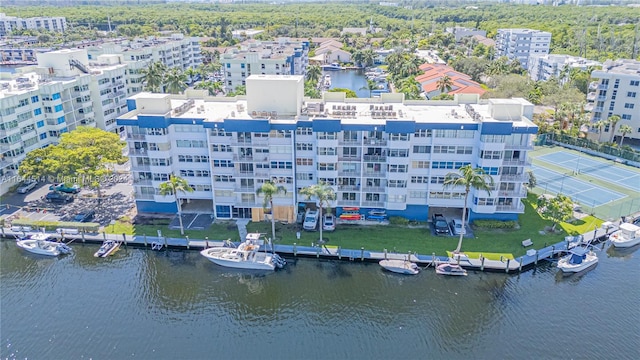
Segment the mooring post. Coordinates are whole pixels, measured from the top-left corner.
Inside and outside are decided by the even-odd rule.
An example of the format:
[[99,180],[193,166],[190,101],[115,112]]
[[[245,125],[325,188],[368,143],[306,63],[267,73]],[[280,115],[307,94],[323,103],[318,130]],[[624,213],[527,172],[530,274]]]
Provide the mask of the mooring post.
[[509,273],[509,269],[510,259],[507,259],[505,271],[507,273]]
[[168,248],[167,238],[165,235],[164,240],[164,244],[165,248]]
[[521,256],[519,266],[519,272],[523,271],[522,270],[523,262],[523,256]]
[[297,245],[294,241],[293,246],[293,252],[294,256],[297,256]]
[[407,260],[410,261],[411,261],[411,258],[412,252],[410,251],[409,250]]
[[124,240],[125,250],[127,247],[127,241],[126,234],[124,233],[122,235]]
[[551,256],[552,258],[555,257],[555,245],[553,245],[552,248],[552,256]]
[[361,247],[361,261],[365,260],[364,259],[364,247]]
[[186,240],[186,247],[188,251],[190,248],[189,240],[189,236],[187,235],[185,236]]
[[81,235],[82,239],[82,241],[84,244],[86,240],[85,237],[85,231],[83,227],[82,230]]
[[484,265],[485,259],[482,255],[481,253],[480,257],[481,261],[481,269],[479,270],[484,271]]
[[434,253],[433,251],[432,256],[432,264],[435,268],[436,264],[435,251]]
[[457,256],[458,254],[457,259],[457,264],[459,267],[460,263],[460,256],[458,253]]
[[146,249],[147,246],[147,238],[146,234],[147,233],[143,234],[144,245]]
[[103,234],[103,238],[106,242],[107,237],[106,236],[106,232],[101,233]]
[[338,246],[338,257],[340,261],[341,259],[341,246]]
[[208,236],[205,236],[205,247],[204,247],[205,249],[208,248]]
[[566,242],[566,250],[569,250],[570,243],[568,239]]
[[386,248],[384,250],[384,259],[387,260],[387,254],[388,256],[387,252],[388,252]]
[[539,253],[538,250],[536,250],[535,257],[534,265],[537,265],[539,257]]
[[320,246],[317,246],[316,249],[316,257],[319,258],[320,250]]

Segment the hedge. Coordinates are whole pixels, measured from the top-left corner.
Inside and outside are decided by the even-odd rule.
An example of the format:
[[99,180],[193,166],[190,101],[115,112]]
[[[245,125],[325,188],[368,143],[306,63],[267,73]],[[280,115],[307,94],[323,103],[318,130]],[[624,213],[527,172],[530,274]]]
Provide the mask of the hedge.
[[473,225],[480,228],[491,229],[514,229],[518,223],[515,221],[510,221],[490,220],[473,220]]
[[83,231],[87,233],[97,233],[101,225],[97,223],[67,222],[55,221],[40,221],[25,219],[16,219],[11,222],[11,226],[26,226],[30,227],[34,230],[44,228],[48,231],[54,231],[59,228],[72,229],[78,229],[79,231]]

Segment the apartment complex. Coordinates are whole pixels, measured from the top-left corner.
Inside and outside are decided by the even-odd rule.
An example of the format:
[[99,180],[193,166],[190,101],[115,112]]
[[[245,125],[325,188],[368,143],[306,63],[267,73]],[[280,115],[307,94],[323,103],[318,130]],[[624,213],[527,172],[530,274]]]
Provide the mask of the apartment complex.
[[199,38],[195,37],[186,37],[182,34],[176,34],[166,37],[157,37],[137,38],[132,40],[124,39],[113,42],[108,42],[95,46],[90,46],[86,48],[90,60],[94,59],[101,55],[110,54],[122,54],[124,63],[128,64],[127,76],[128,94],[133,95],[143,90],[143,77],[142,70],[146,69],[151,63],[160,62],[170,68],[177,68],[184,70],[191,68],[196,68],[203,63]]
[[603,65],[599,62],[579,57],[568,55],[544,54],[546,55],[533,55],[529,57],[528,64],[528,73],[531,79],[535,81],[546,81],[553,77],[560,80],[563,83],[569,80],[569,73],[571,69],[575,69],[586,70],[590,67],[598,67]]
[[225,91],[232,91],[239,86],[246,86],[246,80],[251,74],[270,75],[305,75],[309,61],[308,57],[309,47],[309,41],[293,41],[287,38],[281,38],[276,41],[266,41],[248,40],[242,43],[240,48],[230,48],[222,54],[220,60],[224,74]]
[[472,28],[460,27],[459,25],[454,27],[447,27],[446,32],[454,35],[456,42],[460,42],[463,38],[468,37],[472,37],[478,35],[482,37],[486,37],[486,31]]
[[177,207],[173,197],[159,195],[158,188],[173,173],[189,181],[195,192],[178,195],[183,203],[183,211],[209,211],[217,218],[263,218],[262,198],[255,193],[266,180],[284,186],[288,193],[275,195],[273,214],[280,220],[293,221],[299,206],[307,201],[299,192],[301,188],[323,181],[331,185],[338,197],[331,205],[339,216],[344,207],[359,207],[363,209],[385,209],[389,215],[424,220],[434,211],[461,211],[464,199],[464,188],[445,189],[443,185],[445,175],[467,164],[484,168],[495,179],[495,187],[490,193],[473,189],[468,199],[470,218],[516,219],[525,209],[520,199],[526,196],[527,170],[531,164],[526,154],[533,148],[531,139],[538,129],[531,120],[534,106],[523,99],[493,99],[480,103],[477,95],[457,95],[456,100],[447,102],[405,101],[403,94],[383,94],[377,99],[347,99],[343,93],[325,93],[323,99],[304,99],[304,76],[253,75],[246,78],[247,96],[233,98],[206,97],[204,91],[193,91],[181,96],[161,94],[140,93],[127,100],[130,112],[119,117],[118,124],[125,127],[138,210],[142,212],[175,212]]
[[11,16],[8,16],[4,13],[0,13],[0,38],[8,35],[13,31],[21,29],[43,29],[48,31],[63,32],[65,31],[67,27],[66,18],[62,17],[43,17],[23,18]]
[[[606,120],[613,115],[618,115],[621,119],[616,126],[614,137],[620,135],[619,128],[623,125],[628,125],[634,130],[624,136],[635,139],[640,139],[640,61],[627,59],[607,60],[603,65],[601,70],[592,71],[592,78],[599,80],[591,84],[587,99],[592,110],[591,122],[595,123],[601,120]],[[602,141],[607,141],[612,138],[610,124],[606,124],[600,136]]]
[[527,29],[498,29],[496,37],[496,57],[506,56],[510,60],[515,60],[519,61],[522,67],[526,70],[528,69],[529,56],[549,54],[551,39],[551,33],[537,30]]
[[[37,54],[38,65],[19,68],[15,74],[2,73],[0,79],[0,177],[15,175],[19,164],[29,151],[58,142],[60,134],[74,130],[78,126],[96,126],[109,131],[117,131],[116,116],[127,112],[125,80],[127,65],[123,64],[122,55],[104,55],[91,62],[87,61],[87,54],[84,49],[54,51],[47,53]],[[0,185],[0,194],[6,192],[11,184],[4,182]]]

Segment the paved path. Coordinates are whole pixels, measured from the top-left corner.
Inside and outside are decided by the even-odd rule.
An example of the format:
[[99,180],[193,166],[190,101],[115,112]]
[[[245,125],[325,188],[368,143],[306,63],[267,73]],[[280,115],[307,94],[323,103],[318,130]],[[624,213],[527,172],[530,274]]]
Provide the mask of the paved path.
[[238,219],[236,222],[236,223],[241,241],[244,241],[248,232],[246,227],[250,220],[248,219]]

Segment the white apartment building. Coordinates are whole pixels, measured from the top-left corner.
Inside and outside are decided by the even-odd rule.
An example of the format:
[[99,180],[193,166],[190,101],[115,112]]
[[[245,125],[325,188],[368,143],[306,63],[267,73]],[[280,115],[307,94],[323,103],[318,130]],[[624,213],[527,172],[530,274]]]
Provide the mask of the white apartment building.
[[246,80],[251,74],[270,75],[305,75],[309,61],[308,57],[309,47],[309,41],[292,41],[287,38],[281,38],[276,41],[264,41],[250,40],[243,42],[239,48],[230,48],[220,56],[220,60],[224,74],[225,91],[232,91],[238,86],[246,86]]
[[95,46],[87,47],[88,56],[90,60],[105,54],[122,54],[124,63],[128,65],[127,75],[128,89],[128,94],[133,95],[143,90],[143,75],[141,70],[146,69],[151,63],[161,62],[169,68],[177,67],[182,70],[190,68],[196,68],[203,63],[199,38],[195,37],[186,37],[182,34],[173,34],[168,37],[157,37],[139,38],[132,40],[125,39],[114,42],[108,42]]
[[[104,55],[89,63],[85,50],[75,49],[38,54],[38,65],[18,68],[16,74],[0,73],[0,177],[16,175],[19,164],[29,151],[58,142],[60,134],[74,130],[77,126],[95,126],[110,131],[117,131],[116,116],[127,112],[125,74],[127,66],[122,63],[122,56],[114,55]],[[3,181],[0,187],[0,194],[5,193],[12,184]]]
[[253,75],[246,78],[247,95],[235,98],[208,97],[204,91],[192,91],[182,95],[140,93],[127,100],[130,112],[119,117],[118,125],[125,126],[137,207],[140,212],[175,212],[177,208],[173,196],[160,196],[157,188],[173,174],[185,178],[195,191],[179,195],[185,211],[212,212],[216,218],[263,218],[262,198],[255,192],[267,180],[286,187],[287,193],[275,195],[273,214],[279,220],[294,221],[298,208],[306,206],[308,200],[299,193],[300,189],[322,180],[334,188],[338,199],[330,204],[339,216],[345,207],[357,207],[364,213],[372,209],[385,209],[389,215],[424,220],[435,211],[462,212],[464,188],[445,189],[442,184],[446,175],[467,164],[484,168],[496,180],[492,192],[473,190],[468,199],[470,218],[514,219],[525,210],[520,198],[526,197],[527,170],[530,164],[527,153],[533,149],[532,138],[538,127],[531,121],[534,106],[523,99],[493,99],[481,102],[477,95],[457,95],[456,100],[447,102],[405,101],[403,94],[383,94],[377,99],[347,99],[343,93],[325,93],[323,99],[304,99],[304,76]]
[[0,38],[9,35],[12,31],[20,29],[44,29],[49,31],[64,32],[67,28],[66,17],[43,17],[23,18],[11,16],[8,16],[4,13],[0,13]]
[[530,56],[548,54],[551,41],[551,33],[537,30],[527,29],[498,29],[496,37],[496,57],[506,56],[510,60],[518,60],[523,68],[526,70],[528,69],[528,60]]
[[600,62],[579,57],[568,55],[544,54],[546,55],[533,55],[529,57],[528,64],[528,73],[531,79],[535,81],[546,81],[553,77],[560,80],[563,83],[569,80],[569,71],[572,69],[586,70],[590,67],[598,67],[602,65]]
[[[592,71],[592,77],[599,80],[591,84],[587,99],[592,110],[592,123],[607,119],[613,115],[617,115],[622,118],[616,125],[614,138],[621,135],[619,128],[623,125],[629,125],[634,130],[624,136],[634,139],[640,139],[640,61],[627,59],[606,60],[601,70]],[[600,141],[609,141],[612,135],[610,125],[606,125],[600,135]],[[598,130],[594,130],[596,135]]]
[[454,35],[456,42],[460,42],[463,38],[467,37],[471,37],[475,35],[480,35],[478,36],[486,37],[486,31],[472,28],[460,27],[459,25],[454,27],[448,27],[445,29],[447,33],[450,33]]

